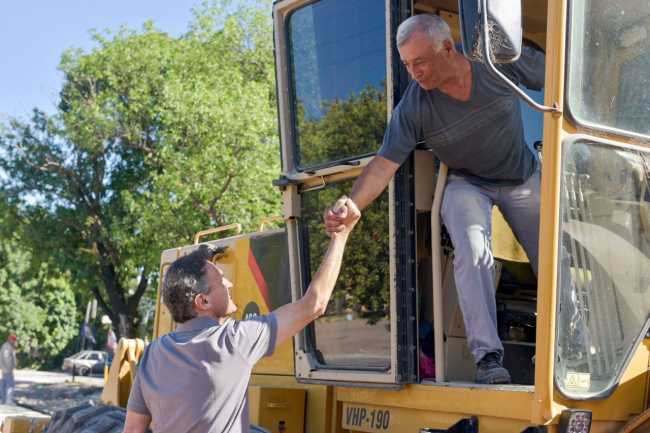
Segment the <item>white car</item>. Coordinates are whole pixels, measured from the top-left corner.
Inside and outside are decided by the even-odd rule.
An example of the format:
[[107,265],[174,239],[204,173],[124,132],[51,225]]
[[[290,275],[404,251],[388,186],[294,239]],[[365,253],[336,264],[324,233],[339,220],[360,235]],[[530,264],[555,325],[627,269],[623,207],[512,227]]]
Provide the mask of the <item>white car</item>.
[[[104,373],[104,368],[107,362],[107,356],[105,352],[93,350],[84,350],[64,359],[62,366],[63,371],[71,371],[75,368],[75,373],[79,375],[88,375],[91,373]],[[111,364],[109,360],[108,364],[109,368]]]

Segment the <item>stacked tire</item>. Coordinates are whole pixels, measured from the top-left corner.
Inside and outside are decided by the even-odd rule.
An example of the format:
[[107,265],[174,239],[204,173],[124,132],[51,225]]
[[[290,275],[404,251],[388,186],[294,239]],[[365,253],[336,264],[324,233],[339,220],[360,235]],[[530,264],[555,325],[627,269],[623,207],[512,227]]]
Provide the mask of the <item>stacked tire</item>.
[[[52,417],[51,422],[44,427],[43,433],[121,433],[124,428],[126,417],[126,409],[120,407],[107,405],[94,405],[87,404],[64,409],[55,413]],[[149,433],[153,430],[148,429]]]

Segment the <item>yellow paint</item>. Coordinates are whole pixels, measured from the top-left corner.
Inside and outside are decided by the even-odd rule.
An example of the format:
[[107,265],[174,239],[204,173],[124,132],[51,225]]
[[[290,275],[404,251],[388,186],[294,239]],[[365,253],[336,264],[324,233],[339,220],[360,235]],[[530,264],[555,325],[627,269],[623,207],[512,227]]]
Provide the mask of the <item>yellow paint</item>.
[[249,395],[250,422],[254,424],[272,431],[279,430],[280,425],[284,426],[284,433],[300,433],[304,432],[304,420],[306,393],[305,389],[249,386]]
[[5,417],[2,432],[5,433],[39,433],[43,431],[44,426],[50,422],[50,418],[45,416],[32,417],[18,416],[11,417]]
[[398,391],[352,388],[337,388],[337,400],[347,403],[378,405],[382,406],[399,407],[421,411],[434,411],[461,414],[465,417],[470,417],[474,415],[482,415],[513,419],[530,423],[532,392],[508,391],[499,391],[483,389],[419,385],[407,385],[405,390]]
[[[545,113],[544,118],[542,187],[540,221],[540,245],[538,282],[535,389],[531,407],[533,424],[544,424],[558,415],[553,404],[554,394],[554,350],[556,305],[558,241],[559,236],[560,193],[562,119]],[[564,87],[564,71],[566,18],[566,0],[549,0],[548,5],[547,26],[545,92],[545,106],[557,103],[559,107],[563,107]]]
[[[248,264],[248,260],[250,252],[250,237],[243,237],[238,239],[235,245],[235,261],[238,265],[235,268],[233,283],[234,287],[232,292],[233,301],[237,307],[237,311],[232,316],[237,320],[241,320],[245,308],[248,303],[254,302],[258,305],[261,315],[270,313]],[[253,374],[280,374],[294,376],[293,340],[290,340],[275,348],[274,356],[263,358],[253,367]]]
[[296,381],[295,377],[291,376],[267,375],[254,374],[251,376],[250,387],[257,387],[293,388],[306,390],[305,432],[314,433],[329,433],[337,430],[332,430],[333,426],[332,406],[333,402],[332,391],[332,387],[321,385],[301,384]]

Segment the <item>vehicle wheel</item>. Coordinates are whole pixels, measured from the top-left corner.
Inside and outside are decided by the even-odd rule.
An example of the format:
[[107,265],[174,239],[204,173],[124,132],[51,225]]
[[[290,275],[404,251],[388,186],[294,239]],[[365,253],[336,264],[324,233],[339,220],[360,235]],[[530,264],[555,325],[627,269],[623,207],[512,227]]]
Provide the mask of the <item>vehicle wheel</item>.
[[[87,404],[61,410],[55,413],[52,417],[51,422],[44,426],[43,433],[79,433],[83,432],[94,433],[119,433],[123,431],[126,417],[126,409],[120,407],[107,405],[94,405]],[[150,428],[146,431],[152,432]]]
[[87,366],[79,366],[81,367],[77,367],[77,374],[83,376],[91,375],[90,374],[90,368]]

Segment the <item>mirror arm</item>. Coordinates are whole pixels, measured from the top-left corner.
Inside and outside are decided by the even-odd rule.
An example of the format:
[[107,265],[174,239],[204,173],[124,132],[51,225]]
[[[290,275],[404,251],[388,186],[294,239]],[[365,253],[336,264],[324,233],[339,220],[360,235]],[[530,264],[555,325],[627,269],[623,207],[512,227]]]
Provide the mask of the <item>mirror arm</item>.
[[489,73],[499,80],[512,90],[516,95],[532,108],[538,111],[554,113],[556,115],[561,115],[562,113],[556,102],[552,107],[541,105],[536,102],[496,68],[491,59],[490,42],[488,26],[487,0],[481,0],[481,5],[483,13],[481,15],[482,22],[483,52],[483,63],[487,66]]

